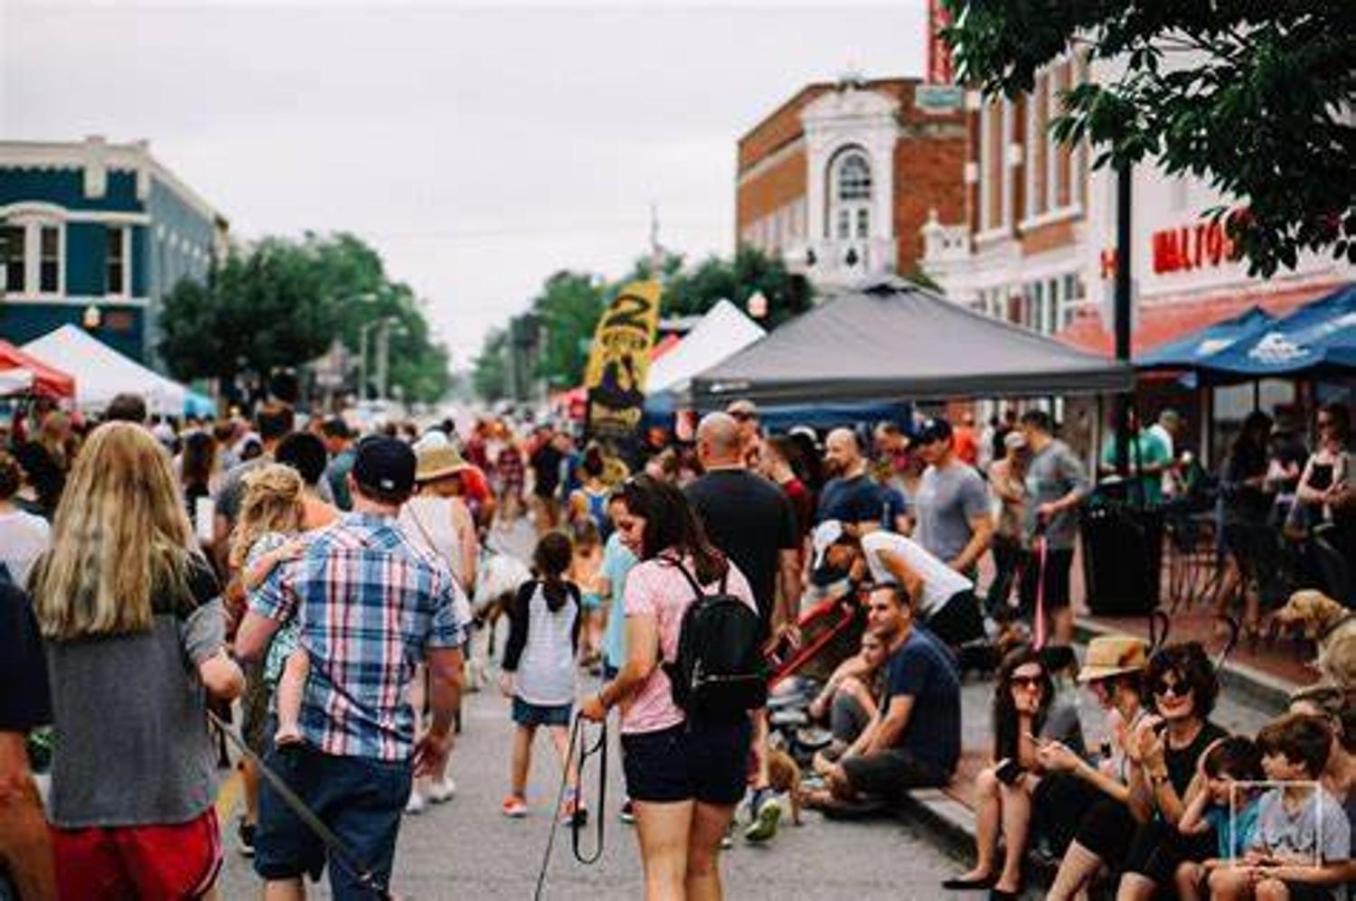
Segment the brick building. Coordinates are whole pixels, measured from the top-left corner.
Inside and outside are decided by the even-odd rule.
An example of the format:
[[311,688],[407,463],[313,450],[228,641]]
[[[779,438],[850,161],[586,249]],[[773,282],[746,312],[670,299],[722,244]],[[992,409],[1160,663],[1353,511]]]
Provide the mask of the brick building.
[[790,269],[823,286],[847,283],[870,273],[914,271],[923,256],[921,230],[933,209],[945,221],[961,221],[965,214],[964,166],[967,150],[965,114],[950,98],[955,89],[902,78],[869,80],[848,77],[838,82],[807,85],[744,135],[738,142],[736,193],[737,241],[783,257]]

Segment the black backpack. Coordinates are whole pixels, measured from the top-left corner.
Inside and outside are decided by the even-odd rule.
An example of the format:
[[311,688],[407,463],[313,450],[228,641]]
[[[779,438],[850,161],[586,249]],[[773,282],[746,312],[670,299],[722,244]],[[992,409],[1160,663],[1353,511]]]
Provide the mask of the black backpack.
[[676,659],[662,664],[670,680],[674,702],[692,718],[704,720],[734,720],[766,705],[767,689],[764,661],[760,649],[761,623],[757,613],[741,599],[728,593],[724,576],[717,593],[707,595],[687,568],[679,561],[666,558],[666,562],[679,570],[692,588],[696,599],[685,611],[681,622]]

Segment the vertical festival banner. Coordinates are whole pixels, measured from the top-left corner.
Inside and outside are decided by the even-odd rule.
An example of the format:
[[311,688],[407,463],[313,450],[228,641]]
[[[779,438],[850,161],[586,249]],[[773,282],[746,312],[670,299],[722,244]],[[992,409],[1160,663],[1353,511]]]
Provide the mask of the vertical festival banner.
[[626,284],[604,312],[597,327],[586,370],[584,383],[587,390],[586,433],[600,438],[623,439],[635,434],[640,424],[645,400],[645,385],[649,362],[649,353],[656,335],[662,289],[658,281],[650,280]]

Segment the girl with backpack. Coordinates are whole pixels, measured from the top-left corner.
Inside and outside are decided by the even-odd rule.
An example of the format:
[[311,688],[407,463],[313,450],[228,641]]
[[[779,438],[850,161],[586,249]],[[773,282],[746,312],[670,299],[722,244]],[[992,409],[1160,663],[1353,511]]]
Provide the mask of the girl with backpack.
[[712,715],[680,684],[677,696],[669,674],[685,673],[688,653],[702,654],[701,640],[687,631],[701,628],[698,616],[685,616],[696,603],[700,611],[721,609],[727,634],[746,627],[756,655],[757,607],[745,576],[708,542],[701,524],[680,489],[644,474],[623,483],[616,525],[624,544],[641,560],[628,574],[623,595],[627,632],[627,657],[620,674],[581,704],[581,716],[601,722],[612,706],[620,706],[623,759],[628,796],[632,799],[646,883],[646,899],[722,896],[718,859],[722,839],[745,790],[752,731],[745,698],[724,704],[730,715]]
[[510,613],[510,629],[501,670],[501,689],[512,698],[512,718],[516,726],[511,759],[511,791],[500,807],[505,816],[519,819],[528,813],[525,795],[532,746],[538,727],[546,726],[566,773],[568,792],[561,816],[563,823],[583,819],[586,813],[579,802],[577,772],[569,758],[569,729],[575,693],[576,659],[581,622],[580,589],[565,576],[572,563],[573,550],[569,537],[554,530],[542,536],[532,557],[536,576],[519,589]]

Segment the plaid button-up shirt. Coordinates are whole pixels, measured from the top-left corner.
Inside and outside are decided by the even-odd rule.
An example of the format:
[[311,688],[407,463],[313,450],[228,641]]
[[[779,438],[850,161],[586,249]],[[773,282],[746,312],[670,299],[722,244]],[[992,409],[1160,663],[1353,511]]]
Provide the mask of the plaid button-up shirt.
[[327,754],[397,761],[409,759],[413,748],[414,716],[406,694],[416,666],[429,648],[460,647],[468,624],[459,620],[453,602],[460,588],[444,563],[417,546],[391,518],[353,512],[312,537],[300,559],[278,565],[265,583],[251,595],[250,608],[258,614],[281,623],[296,615],[300,623],[300,643],[311,659],[300,719],[303,740]]

